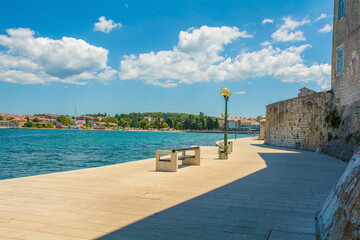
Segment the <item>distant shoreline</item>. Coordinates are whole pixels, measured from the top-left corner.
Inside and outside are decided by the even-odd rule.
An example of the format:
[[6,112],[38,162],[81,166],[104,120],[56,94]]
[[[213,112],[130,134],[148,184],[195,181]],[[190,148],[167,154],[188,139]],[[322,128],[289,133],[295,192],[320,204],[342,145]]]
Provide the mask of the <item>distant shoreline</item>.
[[[118,132],[116,131],[123,132],[169,132],[169,133],[173,132],[192,133],[219,133],[223,134],[224,132],[225,131],[209,130],[172,130],[167,131],[152,129],[153,130],[143,129],[128,129],[124,130],[112,129],[78,129],[58,128],[36,128],[32,127],[26,128],[21,128],[9,127],[11,128],[5,127],[0,127],[0,129],[24,129],[43,130],[57,130],[86,131],[113,131]],[[236,132],[236,134],[241,134],[256,135],[260,134],[258,132],[250,133]],[[235,132],[233,131],[228,131],[228,134],[235,134]]]

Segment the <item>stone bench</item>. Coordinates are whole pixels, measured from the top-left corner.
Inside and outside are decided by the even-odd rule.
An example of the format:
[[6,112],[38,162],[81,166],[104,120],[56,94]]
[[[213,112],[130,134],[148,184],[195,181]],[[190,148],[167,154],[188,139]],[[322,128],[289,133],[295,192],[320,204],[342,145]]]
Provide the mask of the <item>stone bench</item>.
[[[162,150],[157,150],[156,153],[156,171],[164,171],[177,172],[178,168],[178,160],[179,160],[183,161],[183,165],[200,165],[200,147],[190,147],[188,148],[184,148],[174,149],[170,151]],[[161,155],[168,155],[162,158],[161,159]],[[191,151],[195,154],[189,154],[189,151]]]

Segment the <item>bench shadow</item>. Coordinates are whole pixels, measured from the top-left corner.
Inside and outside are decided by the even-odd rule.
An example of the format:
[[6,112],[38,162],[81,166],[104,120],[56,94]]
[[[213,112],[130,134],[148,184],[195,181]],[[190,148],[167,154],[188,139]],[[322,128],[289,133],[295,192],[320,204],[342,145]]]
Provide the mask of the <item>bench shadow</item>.
[[112,239],[259,239],[263,239],[270,230],[301,234],[314,237],[314,217],[341,173],[338,170],[341,165],[333,168],[324,170],[323,165],[327,163],[328,158],[320,158],[315,161],[307,156],[308,152],[299,151],[298,153],[258,153],[265,162],[267,167],[242,178],[236,180],[199,196],[154,214],[99,238],[103,240]]

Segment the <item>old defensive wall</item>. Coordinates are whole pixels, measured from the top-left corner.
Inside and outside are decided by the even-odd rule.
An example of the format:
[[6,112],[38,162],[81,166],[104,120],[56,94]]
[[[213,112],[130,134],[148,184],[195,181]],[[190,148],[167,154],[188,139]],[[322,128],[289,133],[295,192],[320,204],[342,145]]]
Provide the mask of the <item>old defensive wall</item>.
[[360,193],[360,0],[334,0],[333,36],[331,79],[331,91],[316,92],[306,88],[301,89],[298,97],[270,104],[266,108],[265,144],[316,151],[337,157],[350,163],[319,212],[316,221],[319,239],[360,239],[360,203],[359,199]]
[[355,152],[360,143],[360,100],[348,106],[344,107],[337,106],[334,100],[334,95],[332,91],[325,91],[311,94],[278,102],[271,104],[266,107],[265,140],[265,144],[317,151],[348,161]]

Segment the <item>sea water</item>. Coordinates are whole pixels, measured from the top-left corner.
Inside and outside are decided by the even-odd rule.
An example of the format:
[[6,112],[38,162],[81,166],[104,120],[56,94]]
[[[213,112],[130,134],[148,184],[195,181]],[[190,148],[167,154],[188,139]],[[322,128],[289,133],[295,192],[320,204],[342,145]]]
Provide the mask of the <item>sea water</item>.
[[[224,135],[217,133],[195,133],[173,132],[146,132],[124,131],[95,131],[32,129],[0,129],[0,179],[5,179],[72,170],[95,167],[132,161],[150,158],[155,158],[156,150],[170,150],[174,148],[187,147],[192,145],[205,146],[215,146],[215,142],[223,139]],[[237,137],[247,137],[250,135],[241,134],[237,134]],[[228,139],[234,138],[234,134],[229,134]]]

